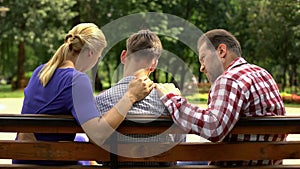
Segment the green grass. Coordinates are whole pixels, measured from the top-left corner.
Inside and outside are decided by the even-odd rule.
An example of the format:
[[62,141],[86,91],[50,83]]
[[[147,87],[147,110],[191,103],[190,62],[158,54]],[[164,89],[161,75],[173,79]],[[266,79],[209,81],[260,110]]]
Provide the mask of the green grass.
[[196,104],[202,103],[203,104],[207,103],[208,94],[206,93],[195,93],[197,94],[189,95],[185,96],[187,100],[191,103]]
[[[0,87],[0,98],[22,98],[24,97],[23,90],[14,90],[13,92],[10,85],[5,85],[1,84]],[[206,93],[197,93],[193,95],[191,95],[183,96],[187,98],[190,103],[197,104],[206,104],[207,102],[208,94]],[[292,107],[300,107],[300,104],[290,103],[285,103],[285,106]],[[280,95],[287,95],[287,93],[283,93]],[[98,94],[100,92],[95,92],[95,94]]]
[[[208,94],[206,93],[197,93],[197,94],[185,96],[190,103],[197,104],[206,104],[207,102]],[[300,104],[294,103],[284,103],[285,107],[295,107],[300,108]],[[286,93],[282,93],[281,95],[287,95]]]
[[11,87],[11,85],[7,85],[1,84],[0,87],[0,98],[20,98],[24,97],[24,95],[23,90],[15,90],[13,91]]

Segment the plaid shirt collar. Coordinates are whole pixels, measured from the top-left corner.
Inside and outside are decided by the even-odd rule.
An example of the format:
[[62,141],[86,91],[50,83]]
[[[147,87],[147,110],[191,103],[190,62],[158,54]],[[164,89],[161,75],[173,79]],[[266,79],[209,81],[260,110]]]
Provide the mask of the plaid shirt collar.
[[235,59],[231,62],[231,63],[225,70],[224,72],[226,72],[234,68],[243,64],[246,64],[247,62],[244,58],[240,57],[239,57]]

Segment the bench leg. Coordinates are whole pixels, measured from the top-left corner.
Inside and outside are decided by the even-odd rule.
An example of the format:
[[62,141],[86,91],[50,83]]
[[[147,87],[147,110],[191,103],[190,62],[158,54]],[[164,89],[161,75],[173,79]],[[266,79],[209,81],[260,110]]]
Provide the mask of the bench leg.
[[118,155],[113,153],[117,153],[117,147],[118,149],[117,144],[118,142],[117,138],[117,134],[115,131],[111,136],[111,142],[110,147],[111,145],[110,149],[111,153],[110,154],[110,162],[111,164],[110,168],[113,169],[118,169]]

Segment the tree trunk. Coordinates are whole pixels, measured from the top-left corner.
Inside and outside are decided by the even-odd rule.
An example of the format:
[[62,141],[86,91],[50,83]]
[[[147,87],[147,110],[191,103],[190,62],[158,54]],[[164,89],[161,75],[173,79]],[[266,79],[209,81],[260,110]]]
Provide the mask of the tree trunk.
[[[186,81],[185,82],[186,72],[188,72],[188,70],[183,66],[182,65],[182,69],[180,73],[181,78],[180,76],[181,81],[180,79],[179,89],[184,90],[184,84]],[[189,79],[186,80],[189,81]]]
[[110,67],[109,69],[109,64],[104,64],[106,70],[108,75],[108,78],[107,79],[109,84],[108,88],[110,88],[112,84],[111,78],[110,74],[111,76]]
[[72,11],[74,11],[78,12],[78,13],[72,20],[73,27],[80,23],[81,23],[80,20],[81,19],[79,14],[80,14],[80,5],[81,5],[79,0],[77,0],[75,4],[72,9]]
[[156,70],[155,70],[149,75],[152,76],[153,80],[154,83],[158,83],[158,78],[157,77],[158,75]]
[[99,90],[101,92],[103,89],[103,85],[101,79],[101,77],[100,79],[97,71],[95,78],[95,89],[98,93]]
[[286,86],[286,73],[287,69],[286,66],[284,66],[283,71],[283,81],[282,86],[282,90],[283,92]]
[[298,65],[294,64],[292,66],[292,79],[291,77],[292,81],[291,79],[292,87],[292,88],[295,90],[291,92],[294,92],[296,95],[298,91],[297,90],[298,83],[297,80],[298,79],[297,76],[297,66]]
[[17,78],[17,89],[23,89],[25,86],[26,88],[27,82],[25,78],[25,52],[24,41],[20,41],[18,45],[18,57]]

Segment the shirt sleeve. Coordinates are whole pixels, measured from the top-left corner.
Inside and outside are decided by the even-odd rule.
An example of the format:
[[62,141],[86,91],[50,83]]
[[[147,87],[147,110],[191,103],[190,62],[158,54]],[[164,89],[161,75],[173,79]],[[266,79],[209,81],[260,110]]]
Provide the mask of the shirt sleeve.
[[175,123],[180,126],[185,130],[191,133],[197,134],[204,138],[214,142],[222,140],[230,131],[236,123],[239,117],[239,116],[243,102],[242,96],[238,84],[234,81],[230,79],[225,78],[217,79],[211,89],[209,96],[208,104],[208,108],[204,109],[192,104],[188,103],[186,99],[181,96],[176,95],[172,93],[166,95],[161,98],[162,101],[171,113],[171,115]]
[[99,114],[97,110],[96,105],[95,99],[93,93],[92,87],[89,79],[88,76],[82,73],[78,73],[74,75],[72,85],[72,89],[73,105],[72,113],[73,115],[79,123],[81,125],[92,118],[99,117]]
[[117,102],[118,101],[111,98],[113,96],[109,96],[109,94],[111,94],[107,89],[105,92],[101,93],[95,97],[96,101],[96,103],[97,109],[100,115],[101,116],[102,116],[106,113],[111,109],[112,109]]

